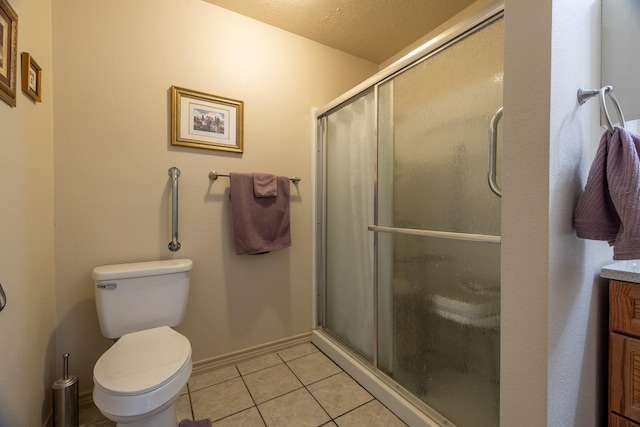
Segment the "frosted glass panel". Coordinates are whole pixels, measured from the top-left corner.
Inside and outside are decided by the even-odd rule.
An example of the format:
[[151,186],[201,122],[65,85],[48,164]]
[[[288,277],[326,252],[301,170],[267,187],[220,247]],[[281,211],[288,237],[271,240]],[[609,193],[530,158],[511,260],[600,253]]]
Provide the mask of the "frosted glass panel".
[[377,367],[432,408],[458,426],[494,427],[499,425],[500,246],[493,244],[445,240],[398,234],[380,234],[378,245],[380,253],[393,253],[393,270],[391,276],[381,273],[378,279],[379,295],[392,295],[391,310],[391,336],[380,335],[381,353],[391,355],[381,360]]
[[[493,115],[502,105],[503,23],[502,18],[461,40],[379,86],[378,91],[378,226],[478,234],[500,235],[500,199],[490,190],[487,181],[489,151],[488,130]],[[461,427],[496,427],[499,423],[500,250],[500,245],[378,232],[377,255],[378,311],[378,368],[444,417]]]
[[325,176],[326,184],[326,255],[325,278],[326,294],[325,327],[345,341],[362,354],[372,359],[373,347],[373,235],[366,229],[373,221],[374,197],[374,156],[375,151],[374,126],[374,96],[372,92],[329,114],[327,121],[326,164]]
[[503,25],[500,21],[477,32],[426,60],[380,87],[380,168],[386,176],[378,178],[392,180],[387,191],[391,198],[379,202],[380,209],[385,211],[387,204],[394,209],[379,217],[379,225],[432,230],[500,235],[500,199],[491,192],[487,184],[488,152],[488,129],[492,116],[502,105],[503,47],[502,39]]

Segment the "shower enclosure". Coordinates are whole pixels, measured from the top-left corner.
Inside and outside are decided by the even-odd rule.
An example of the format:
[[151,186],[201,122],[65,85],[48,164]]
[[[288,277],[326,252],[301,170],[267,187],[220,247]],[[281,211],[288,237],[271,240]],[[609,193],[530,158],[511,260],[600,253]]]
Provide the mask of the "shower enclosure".
[[426,425],[444,425],[494,427],[499,425],[500,244],[500,137],[499,120],[502,110],[503,44],[503,6],[493,4],[448,31],[421,52],[380,73],[317,113],[319,143],[318,170],[319,193],[318,226],[318,323],[313,342],[329,342],[376,379],[426,416]]

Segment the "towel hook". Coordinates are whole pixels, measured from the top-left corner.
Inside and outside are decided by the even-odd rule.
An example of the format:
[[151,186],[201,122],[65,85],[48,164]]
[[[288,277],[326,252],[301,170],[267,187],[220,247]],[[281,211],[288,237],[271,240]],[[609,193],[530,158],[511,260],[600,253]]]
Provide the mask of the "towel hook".
[[609,131],[614,132],[615,129],[606,105],[606,95],[608,94],[613,103],[619,118],[621,127],[624,129],[626,125],[624,117],[619,103],[613,91],[613,87],[609,85],[598,89],[591,89],[579,88],[577,96],[578,100],[581,105],[594,96],[599,95],[600,103],[602,110],[603,110]]

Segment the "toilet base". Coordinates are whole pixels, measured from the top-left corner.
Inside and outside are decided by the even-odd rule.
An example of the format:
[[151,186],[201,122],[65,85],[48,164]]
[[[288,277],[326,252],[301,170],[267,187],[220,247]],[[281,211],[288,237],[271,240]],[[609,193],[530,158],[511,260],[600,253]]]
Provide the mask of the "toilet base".
[[163,410],[141,420],[138,420],[131,423],[121,422],[117,422],[116,426],[119,427],[177,427],[178,423],[175,402]]

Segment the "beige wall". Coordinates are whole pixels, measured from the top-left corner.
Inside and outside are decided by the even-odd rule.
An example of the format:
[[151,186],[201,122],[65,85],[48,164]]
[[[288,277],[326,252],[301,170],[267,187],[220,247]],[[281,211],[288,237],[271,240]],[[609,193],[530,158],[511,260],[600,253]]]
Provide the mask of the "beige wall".
[[[54,241],[53,228],[52,57],[51,41],[51,0],[46,0],[10,1],[18,16],[18,62],[22,51],[29,52],[43,69],[42,103],[35,103],[21,91],[21,78],[17,79],[17,106],[13,109],[0,100],[0,243],[0,281],[7,295],[7,306],[0,313],[0,427],[41,425],[51,409],[50,386],[54,376],[55,335]],[[17,71],[19,76],[21,68],[19,61]]]
[[[80,375],[83,392],[91,389],[93,364],[111,342],[101,337],[95,312],[91,272],[95,265],[182,257],[194,260],[188,314],[179,329],[191,340],[194,362],[309,331],[311,327],[311,209],[313,197],[311,170],[311,107],[323,105],[377,71],[376,65],[197,0],[78,1],[58,0],[53,7],[55,70],[56,287],[58,324],[57,350],[74,354],[74,371]],[[259,171],[303,178],[297,187],[292,186],[291,215],[292,248],[259,256],[236,256],[232,239],[227,177],[210,184],[207,174],[211,171]],[[169,87],[175,85],[245,101],[244,155],[169,146]],[[180,167],[180,251],[173,253],[166,248],[170,238],[170,184],[167,170],[172,166]]]
[[612,262],[612,252],[606,243],[578,239],[573,228],[573,211],[584,185],[594,153],[604,129],[599,127],[599,105],[593,101],[580,107],[576,98],[578,87],[600,87],[600,0],[573,0],[524,2],[517,0],[506,0],[503,180],[502,306],[501,331],[501,426],[564,426],[596,427],[606,424],[606,371],[607,319],[603,307],[606,303],[606,282],[598,277],[602,265]]

